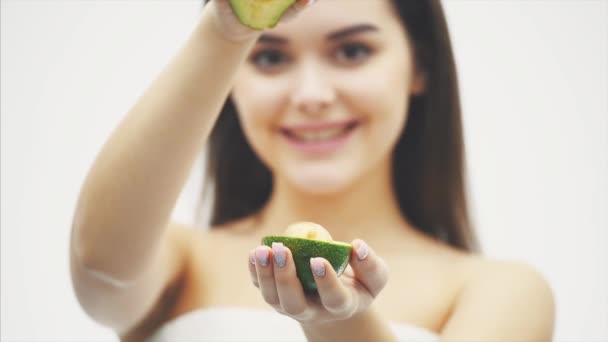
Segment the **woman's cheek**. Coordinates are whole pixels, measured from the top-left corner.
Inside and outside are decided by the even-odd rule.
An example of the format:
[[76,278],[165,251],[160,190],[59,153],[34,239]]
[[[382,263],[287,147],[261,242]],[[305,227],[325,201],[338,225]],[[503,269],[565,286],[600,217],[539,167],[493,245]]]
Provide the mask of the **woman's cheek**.
[[367,122],[375,126],[389,127],[392,125],[399,124],[402,118],[398,117],[404,115],[405,94],[392,88],[386,84],[387,79],[378,80],[376,75],[376,80],[369,82],[357,82],[357,84],[351,84],[344,92],[348,102],[347,106],[355,117],[360,117]]
[[235,104],[243,131],[248,142],[254,151],[264,164],[273,169],[272,157],[276,152],[276,141],[279,137],[278,133],[278,128],[280,124],[280,112],[279,103],[280,99],[274,91],[265,91],[261,87],[251,86],[246,87],[241,84],[233,89],[233,100]]
[[242,113],[255,113],[256,115],[271,116],[273,112],[272,107],[275,106],[281,96],[277,89],[262,82],[245,81],[233,88],[233,98],[237,106],[237,110]]
[[398,81],[394,76],[394,72],[379,72],[376,68],[374,73],[358,74],[357,79],[366,79],[366,82],[349,82],[342,93],[347,95],[350,109],[354,114],[363,118],[365,125],[362,136],[365,143],[366,155],[382,159],[391,149],[398,139],[407,119],[407,90],[402,76]]
[[275,130],[279,126],[280,120],[281,104],[284,97],[280,88],[275,86],[270,82],[258,81],[254,78],[249,78],[241,79],[233,89],[233,99],[242,122],[248,129],[253,129],[266,131]]
[[[399,71],[403,69],[401,65],[388,64],[386,60],[381,59],[357,70],[345,73],[340,86],[343,94],[356,104],[356,108],[364,114],[368,114],[375,115],[381,113],[386,112],[386,106],[390,108],[395,101],[395,97],[403,98],[405,93],[403,75]],[[395,77],[398,72],[400,77]],[[365,79],[365,83],[360,81]]]

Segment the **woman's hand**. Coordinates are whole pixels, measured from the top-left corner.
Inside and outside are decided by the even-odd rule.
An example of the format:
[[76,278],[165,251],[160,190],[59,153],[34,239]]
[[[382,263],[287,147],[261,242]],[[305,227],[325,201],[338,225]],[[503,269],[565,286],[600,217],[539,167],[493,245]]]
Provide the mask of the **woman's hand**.
[[305,293],[297,276],[294,262],[290,250],[281,243],[273,243],[272,249],[266,246],[259,246],[250,252],[249,259],[249,268],[253,284],[258,287],[265,301],[280,313],[293,318],[304,324],[314,324],[347,319],[358,313],[365,311],[383,288],[387,282],[389,272],[386,263],[379,257],[361,240],[354,240],[350,263],[342,275],[338,278],[332,267],[326,259],[320,258],[312,258],[310,262],[318,289],[318,296]]
[[[260,31],[252,29],[242,24],[235,15],[229,3],[229,0],[212,0],[205,6],[211,6],[211,14],[213,17],[219,30],[223,35],[226,38],[231,41],[239,42],[258,35]],[[311,5],[315,1],[307,0],[297,0],[285,13],[281,18],[279,23],[287,21],[292,19],[301,11]]]

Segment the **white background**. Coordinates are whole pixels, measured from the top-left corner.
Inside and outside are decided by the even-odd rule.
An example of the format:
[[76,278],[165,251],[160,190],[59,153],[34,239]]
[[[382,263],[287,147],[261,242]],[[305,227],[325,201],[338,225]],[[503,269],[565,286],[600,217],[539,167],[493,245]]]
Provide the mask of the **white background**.
[[[476,1],[448,0],[444,2],[451,30],[460,75],[473,214],[487,256],[523,260],[537,267],[552,284],[558,305],[555,341],[608,341],[608,1]],[[68,267],[68,239],[71,219],[79,188],[97,152],[116,124],[189,35],[200,14],[200,1],[114,1],[2,0],[1,7],[1,341],[54,341],[116,340],[112,333],[89,320],[80,309],[72,292]],[[193,210],[200,184],[200,164],[175,208],[175,219],[193,223]]]

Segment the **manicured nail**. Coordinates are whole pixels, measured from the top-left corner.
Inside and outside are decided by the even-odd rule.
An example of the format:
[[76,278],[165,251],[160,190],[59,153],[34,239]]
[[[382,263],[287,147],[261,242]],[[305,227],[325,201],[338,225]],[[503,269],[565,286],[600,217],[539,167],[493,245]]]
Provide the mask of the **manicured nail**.
[[359,260],[363,260],[368,256],[369,252],[369,248],[367,244],[362,240],[359,240],[358,245],[356,249],[357,255]]
[[274,257],[274,261],[276,265],[280,268],[283,268],[286,264],[286,249],[282,243],[273,242],[272,244],[272,248]]
[[257,262],[262,266],[267,266],[268,264],[268,258],[269,254],[268,249],[264,246],[258,246],[255,251],[255,254]]
[[255,250],[249,253],[249,260],[250,264],[255,265]]
[[322,259],[318,258],[311,258],[310,262],[311,266],[311,269],[316,276],[321,277],[325,276],[325,267],[323,262]]

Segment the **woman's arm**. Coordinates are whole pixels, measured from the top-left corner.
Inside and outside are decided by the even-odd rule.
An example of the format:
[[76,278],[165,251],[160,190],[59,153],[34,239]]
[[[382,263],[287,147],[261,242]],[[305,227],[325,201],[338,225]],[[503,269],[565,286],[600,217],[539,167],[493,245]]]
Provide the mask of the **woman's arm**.
[[98,155],[82,187],[74,220],[74,255],[88,267],[104,273],[125,283],[137,277],[138,273],[149,260],[168,221],[176,200],[229,92],[234,74],[254,42],[254,37],[241,43],[233,43],[223,39],[213,22],[210,9],[212,2],[204,11],[201,21],[185,45],[144,93],[115,130]]
[[167,232],[172,210],[194,162],[207,139],[230,89],[235,73],[257,38],[257,33],[240,42],[229,41],[219,28],[213,0],[203,11],[201,19],[188,41],[138,100],[114,131],[97,157],[82,187],[74,217],[70,250],[73,282],[79,299],[86,311],[95,319],[120,330],[136,321],[182,267],[183,256],[176,250],[180,245],[179,233]]
[[386,320],[382,318],[372,306],[365,311],[345,320],[333,321],[328,323],[311,325],[305,324],[301,325],[308,341],[313,342],[317,342],[350,341],[354,342],[359,341],[363,342],[372,341],[392,342],[397,340]]

